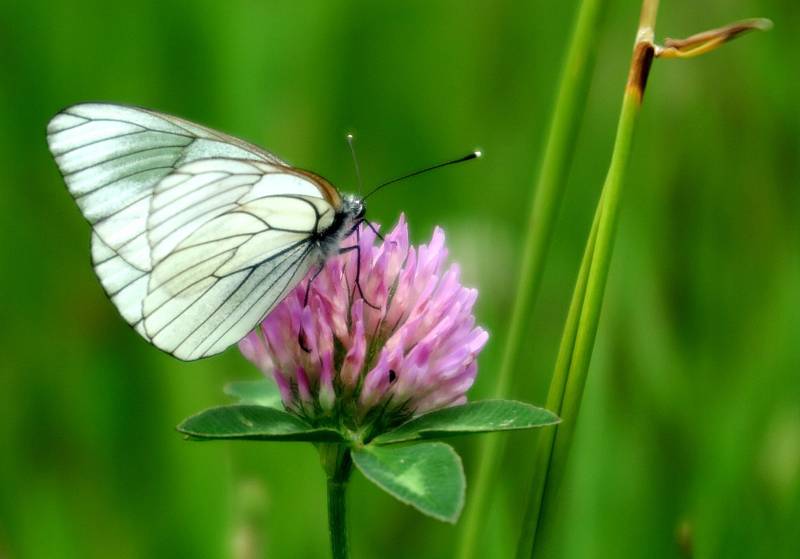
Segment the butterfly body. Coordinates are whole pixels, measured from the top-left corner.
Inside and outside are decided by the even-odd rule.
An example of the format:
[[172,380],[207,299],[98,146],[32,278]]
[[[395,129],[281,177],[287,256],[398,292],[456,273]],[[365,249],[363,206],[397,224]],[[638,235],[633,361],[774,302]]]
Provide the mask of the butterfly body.
[[361,198],[350,194],[345,194],[342,198],[342,204],[335,214],[331,226],[321,234],[317,235],[315,239],[323,262],[329,257],[339,253],[342,248],[341,243],[344,239],[354,232],[358,225],[365,220],[366,206]]
[[48,144],[69,190],[92,227],[92,261],[102,286],[125,320],[151,344],[183,360],[194,360],[219,353],[246,335],[313,268],[340,251],[340,243],[364,218],[364,202],[358,197],[340,194],[327,180],[311,172],[296,169],[270,153],[248,143],[179,118],[144,109],[110,104],[81,104],[63,110],[48,124]]

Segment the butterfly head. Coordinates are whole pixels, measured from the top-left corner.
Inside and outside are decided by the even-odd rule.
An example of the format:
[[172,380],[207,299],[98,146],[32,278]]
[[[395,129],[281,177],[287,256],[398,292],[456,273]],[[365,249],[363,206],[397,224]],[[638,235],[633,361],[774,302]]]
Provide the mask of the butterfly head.
[[359,196],[348,194],[343,197],[341,211],[344,216],[346,221],[344,229],[351,233],[354,231],[357,226],[365,220],[366,212],[366,205],[363,199]]

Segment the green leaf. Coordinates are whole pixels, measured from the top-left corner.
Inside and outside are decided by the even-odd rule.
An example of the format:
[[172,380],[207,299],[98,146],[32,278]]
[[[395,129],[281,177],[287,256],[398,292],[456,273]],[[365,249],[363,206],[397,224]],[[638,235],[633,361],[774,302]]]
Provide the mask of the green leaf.
[[343,436],[336,430],[324,428],[316,428],[299,418],[284,411],[269,407],[253,405],[231,405],[212,408],[204,411],[185,420],[177,427],[178,431],[194,439],[211,440],[216,439],[326,442],[343,442]]
[[439,410],[416,417],[393,430],[378,436],[371,442],[381,445],[412,441],[422,439],[441,438],[459,435],[536,428],[556,424],[560,419],[548,410],[520,402],[508,400],[485,400]]
[[441,521],[455,523],[463,507],[465,487],[465,480],[461,461],[458,455],[449,445],[437,442],[395,447],[380,447],[368,445],[352,451],[352,458],[357,467],[368,479],[399,500],[414,507],[420,511]]
[[236,399],[238,404],[245,404],[265,406],[282,409],[282,404],[280,392],[275,382],[269,379],[264,379],[252,381],[234,381],[225,385],[224,393]]

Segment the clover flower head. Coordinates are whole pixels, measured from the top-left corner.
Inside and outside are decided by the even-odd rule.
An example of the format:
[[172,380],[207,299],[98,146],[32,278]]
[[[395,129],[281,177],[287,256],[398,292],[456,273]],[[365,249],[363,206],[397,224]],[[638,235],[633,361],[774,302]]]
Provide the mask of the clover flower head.
[[380,430],[397,425],[412,416],[443,407],[464,403],[477,371],[476,358],[488,339],[487,331],[476,325],[472,310],[478,292],[460,285],[458,265],[446,266],[445,234],[436,227],[429,245],[409,246],[407,225],[402,215],[396,227],[378,244],[376,232],[364,225],[342,245],[358,243],[358,248],[329,259],[317,277],[308,276],[239,345],[242,354],[277,382],[285,408],[317,424],[333,421],[354,429],[369,425]]

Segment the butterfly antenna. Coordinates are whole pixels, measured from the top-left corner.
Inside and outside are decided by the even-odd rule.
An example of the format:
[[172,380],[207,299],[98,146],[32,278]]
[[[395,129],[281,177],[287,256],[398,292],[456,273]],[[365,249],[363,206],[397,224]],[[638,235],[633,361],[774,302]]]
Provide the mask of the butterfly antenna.
[[462,157],[437,164],[399,177],[380,184],[367,194],[363,199],[365,200],[383,188],[389,185],[433,170],[482,157],[482,151],[476,150]]
[[357,179],[359,196],[362,193],[363,187],[362,179],[360,169],[354,146],[354,136],[351,132],[346,135],[347,142],[351,153]]

